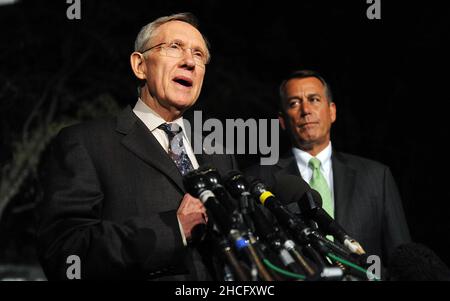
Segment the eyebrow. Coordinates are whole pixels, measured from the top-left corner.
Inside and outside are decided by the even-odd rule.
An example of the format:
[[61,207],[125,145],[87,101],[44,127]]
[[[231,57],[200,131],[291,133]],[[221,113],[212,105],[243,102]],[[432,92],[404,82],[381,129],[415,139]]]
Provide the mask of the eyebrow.
[[[312,93],[305,96],[308,98],[314,97],[316,96],[320,98],[323,97],[318,93]],[[302,98],[299,96],[290,96],[292,97],[288,97],[287,100],[288,101],[300,99]]]
[[307,95],[308,98],[316,96],[320,98],[323,97],[318,93],[312,93]]
[[[172,43],[177,43],[184,47],[186,44],[185,42],[179,39],[175,39],[169,42]],[[197,51],[201,51],[205,56],[207,53],[207,52],[199,46],[193,46],[192,49]]]
[[287,102],[291,101],[292,100],[298,100],[301,98],[297,96],[292,96],[287,98]]
[[177,43],[183,45],[185,45],[185,42],[179,39],[174,39],[169,42],[171,43]]

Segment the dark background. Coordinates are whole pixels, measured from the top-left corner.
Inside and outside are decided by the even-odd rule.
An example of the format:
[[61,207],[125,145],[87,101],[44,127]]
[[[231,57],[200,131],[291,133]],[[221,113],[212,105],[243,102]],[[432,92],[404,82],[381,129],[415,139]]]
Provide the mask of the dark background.
[[[278,84],[289,71],[300,68],[317,69],[330,81],[337,107],[337,119],[332,132],[333,145],[336,149],[376,160],[390,166],[399,187],[413,239],[430,247],[450,265],[450,246],[447,241],[450,228],[448,208],[449,194],[447,176],[450,160],[447,152],[448,128],[448,62],[446,45],[450,36],[450,10],[429,1],[421,3],[382,0],[381,20],[369,20],[366,16],[367,0],[341,1],[199,1],[103,1],[81,0],[81,20],[67,20],[67,1],[29,1],[0,7],[0,159],[2,170],[0,197],[7,195],[0,223],[0,264],[35,265],[33,206],[42,196],[38,183],[41,156],[52,137],[64,125],[116,112],[121,108],[136,101],[136,84],[129,66],[129,58],[136,35],[142,26],[163,15],[186,11],[194,13],[200,21],[201,30],[211,42],[212,61],[208,66],[201,96],[195,108],[204,110],[204,118],[276,118]],[[237,156],[242,168],[257,162],[257,156]],[[282,134],[282,151],[288,148],[286,136]]]

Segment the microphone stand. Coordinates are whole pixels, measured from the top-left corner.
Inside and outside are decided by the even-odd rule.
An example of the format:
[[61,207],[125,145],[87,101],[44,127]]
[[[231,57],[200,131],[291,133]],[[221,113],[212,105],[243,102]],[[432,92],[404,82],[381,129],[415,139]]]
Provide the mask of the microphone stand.
[[220,250],[223,257],[228,264],[232,271],[233,275],[235,275],[238,281],[250,281],[251,279],[246,270],[242,266],[236,257],[234,252],[228,240],[224,237],[218,234],[214,235],[214,241],[219,250]]

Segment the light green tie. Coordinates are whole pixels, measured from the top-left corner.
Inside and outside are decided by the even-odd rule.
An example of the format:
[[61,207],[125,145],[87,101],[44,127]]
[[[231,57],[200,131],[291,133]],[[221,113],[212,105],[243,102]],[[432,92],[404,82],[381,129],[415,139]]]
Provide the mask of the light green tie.
[[[334,218],[334,208],[330,190],[326,180],[324,176],[320,170],[321,162],[318,158],[312,157],[309,162],[309,166],[312,170],[312,177],[310,181],[310,186],[314,189],[320,193],[322,200],[322,207],[330,216]],[[332,239],[332,236],[327,236],[327,238]]]

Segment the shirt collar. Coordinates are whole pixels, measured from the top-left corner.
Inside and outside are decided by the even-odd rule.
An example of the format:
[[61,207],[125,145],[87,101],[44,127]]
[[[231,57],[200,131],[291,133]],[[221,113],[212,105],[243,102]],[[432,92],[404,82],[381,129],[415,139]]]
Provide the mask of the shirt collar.
[[[162,123],[167,123],[161,116],[142,101],[139,97],[138,100],[133,110],[136,114],[152,132],[159,127]],[[183,117],[181,117],[170,123],[175,123],[181,127],[185,136],[186,134],[183,119]]]
[[[295,157],[296,161],[300,163],[302,167],[303,167],[307,168],[310,160],[313,156],[307,152],[298,148],[294,147],[293,146],[292,151]],[[328,164],[331,159],[332,153],[332,146],[331,141],[330,141],[327,147],[318,154],[315,157],[320,160],[322,166]]]

